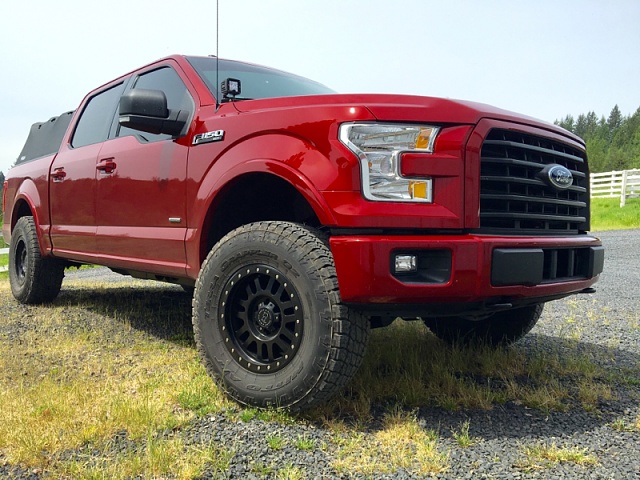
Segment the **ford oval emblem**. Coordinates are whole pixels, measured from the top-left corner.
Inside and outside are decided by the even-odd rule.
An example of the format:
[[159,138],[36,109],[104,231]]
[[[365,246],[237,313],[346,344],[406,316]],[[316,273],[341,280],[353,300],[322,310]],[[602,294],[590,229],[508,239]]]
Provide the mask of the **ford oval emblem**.
[[573,183],[573,176],[570,170],[563,166],[557,164],[553,164],[545,167],[541,172],[540,176],[552,186],[557,189],[562,190],[569,188]]

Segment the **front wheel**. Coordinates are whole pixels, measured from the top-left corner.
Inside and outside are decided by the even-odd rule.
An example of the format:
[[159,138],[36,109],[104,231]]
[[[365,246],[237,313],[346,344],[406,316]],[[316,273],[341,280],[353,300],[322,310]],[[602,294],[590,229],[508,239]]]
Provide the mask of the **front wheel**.
[[543,310],[544,304],[540,303],[511,310],[497,312],[486,318],[478,320],[461,317],[424,318],[424,323],[437,337],[450,344],[464,344],[483,343],[493,346],[505,346],[516,342],[529,332],[536,324]]
[[9,274],[11,290],[15,298],[22,303],[29,304],[45,303],[54,300],[59,293],[64,275],[64,264],[58,259],[51,257],[42,257],[39,246],[36,227],[33,217],[25,216],[18,220],[12,232],[9,251]]
[[326,401],[353,377],[363,358],[369,327],[365,317],[341,304],[333,258],[328,247],[313,230],[300,225],[286,222],[261,222],[240,227],[226,235],[211,251],[204,263],[197,282],[193,304],[193,321],[196,343],[200,354],[209,372],[229,395],[241,403],[261,407],[288,407],[293,410],[301,410]]

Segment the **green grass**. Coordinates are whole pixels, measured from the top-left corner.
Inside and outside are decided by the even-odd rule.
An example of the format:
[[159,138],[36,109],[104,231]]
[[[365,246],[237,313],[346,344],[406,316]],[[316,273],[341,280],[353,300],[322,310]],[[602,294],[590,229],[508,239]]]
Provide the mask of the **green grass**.
[[1,232],[2,232],[2,226],[0,223],[0,249],[7,248],[10,246],[4,241],[4,238]]
[[8,248],[9,245],[4,241],[4,238],[2,234],[3,220],[2,214],[0,212],[0,249],[4,248]]
[[523,452],[528,459],[523,465],[517,465],[527,471],[534,470],[538,470],[542,468],[551,468],[559,463],[572,463],[583,466],[593,466],[598,464],[597,458],[585,449],[574,447],[558,447],[554,442],[550,445],[540,444],[536,444],[524,447]]
[[469,431],[470,425],[469,421],[464,421],[460,426],[459,431],[452,431],[452,435],[460,447],[467,448],[479,442],[479,439],[470,435]]
[[[140,282],[122,285],[70,281],[53,305],[15,307],[7,281],[0,281],[0,328],[16,323],[21,327],[20,343],[0,336],[0,449],[7,461],[45,470],[52,475],[76,478],[197,477],[205,469],[222,469],[235,448],[234,444],[220,450],[185,444],[178,435],[165,437],[163,431],[179,432],[194,420],[208,414],[223,415],[233,422],[323,423],[334,440],[318,445],[303,436],[289,441],[273,430],[264,437],[265,447],[275,450],[286,448],[331,451],[336,470],[374,476],[403,469],[420,477],[447,470],[448,456],[435,432],[426,431],[412,412],[417,408],[474,409],[489,410],[507,402],[544,411],[578,409],[596,414],[601,401],[616,401],[609,380],[620,373],[611,365],[611,350],[584,351],[580,346],[580,330],[584,322],[606,322],[596,304],[585,312],[573,305],[564,325],[554,334],[558,343],[541,338],[545,345],[493,350],[485,348],[449,348],[439,341],[420,323],[395,322],[391,327],[373,331],[364,364],[342,394],[324,406],[297,418],[283,411],[242,408],[228,401],[207,375],[198,358],[190,328],[189,298],[181,292]],[[468,448],[483,440],[472,436],[466,421],[450,431],[459,448]],[[85,448],[98,453],[89,465],[76,459],[56,460],[61,453]],[[257,472],[267,468],[276,477],[295,478],[305,472],[273,465],[256,465]],[[133,442],[131,449],[114,455],[110,444],[121,431]],[[640,369],[624,372],[629,384],[640,381]],[[372,430],[373,411],[387,410],[382,420],[379,415]],[[581,462],[580,454],[567,461]],[[544,455],[533,448],[531,456]]]
[[633,229],[640,228],[640,198],[628,198],[624,207],[620,207],[620,202],[619,198],[593,198],[591,201],[591,230],[596,231],[627,229]]

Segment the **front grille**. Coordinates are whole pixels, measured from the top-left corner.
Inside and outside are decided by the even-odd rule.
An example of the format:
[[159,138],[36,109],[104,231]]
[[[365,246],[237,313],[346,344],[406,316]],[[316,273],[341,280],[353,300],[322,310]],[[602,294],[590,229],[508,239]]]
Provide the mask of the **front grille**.
[[[547,138],[508,130],[492,129],[483,143],[481,154],[480,229],[487,232],[518,234],[575,234],[588,229],[589,194],[586,156],[584,152],[560,142]],[[541,170],[549,164],[557,164],[568,168],[573,176],[573,184],[566,190],[556,189],[539,177]]]

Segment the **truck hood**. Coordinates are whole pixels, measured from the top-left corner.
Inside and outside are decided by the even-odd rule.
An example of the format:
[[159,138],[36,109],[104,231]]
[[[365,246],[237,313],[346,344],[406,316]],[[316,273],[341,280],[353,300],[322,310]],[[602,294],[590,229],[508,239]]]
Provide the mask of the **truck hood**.
[[420,96],[384,94],[333,94],[295,97],[287,97],[236,102],[238,110],[246,112],[284,108],[337,107],[365,107],[378,121],[407,122],[425,122],[441,124],[476,124],[483,118],[488,118],[530,125],[559,134],[584,145],[583,140],[570,132],[550,123],[530,117],[484,104],[475,102]]

